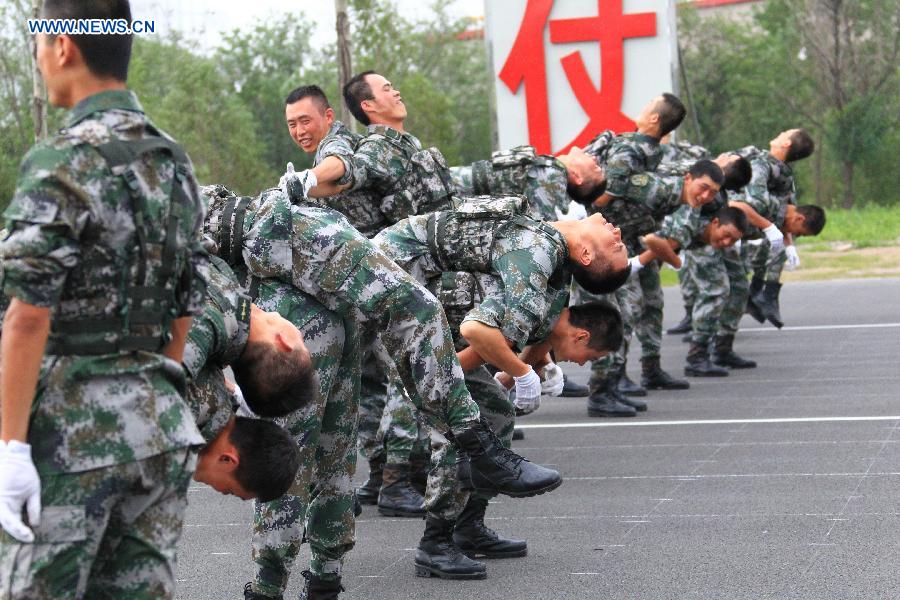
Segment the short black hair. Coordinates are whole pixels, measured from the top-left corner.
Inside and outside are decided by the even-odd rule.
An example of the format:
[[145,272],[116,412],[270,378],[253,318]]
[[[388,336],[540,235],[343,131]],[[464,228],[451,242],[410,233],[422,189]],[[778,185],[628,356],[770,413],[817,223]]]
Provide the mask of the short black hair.
[[611,303],[601,300],[569,307],[569,321],[573,326],[587,330],[590,334],[589,347],[595,350],[613,352],[619,349],[623,342],[623,321],[620,313]]
[[613,292],[626,283],[630,275],[631,269],[629,264],[617,271],[612,268],[611,262],[606,261],[603,266],[599,271],[595,268],[591,268],[578,264],[574,267],[573,274],[574,280],[586,291],[592,294],[608,294]]
[[234,473],[236,481],[261,502],[269,502],[278,498],[288,491],[295,479],[300,466],[300,453],[297,444],[286,430],[271,421],[236,416],[234,425],[227,440],[237,449],[239,457],[238,465]]
[[297,102],[308,97],[313,98],[317,103],[322,113],[326,110],[331,107],[327,97],[323,90],[318,86],[314,84],[308,85],[300,86],[292,90],[288,95],[285,102],[286,106]]
[[[66,34],[80,51],[86,66],[93,75],[104,78],[110,77],[122,82],[126,81],[132,48],[133,36],[129,34],[88,34],[82,35]],[[46,19],[108,19],[112,20],[123,19],[132,22],[129,0],[44,0],[41,16]]]
[[745,213],[736,207],[726,206],[721,208],[716,212],[715,217],[719,222],[720,225],[732,225],[740,232],[742,236],[747,234],[749,226],[749,222]]
[[586,185],[576,186],[571,183],[567,184],[567,192],[570,198],[590,210],[594,201],[605,193],[607,186],[606,178],[602,182],[592,185]]
[[695,179],[707,176],[714,182],[720,186],[724,183],[725,177],[721,168],[714,161],[707,159],[700,159],[691,166],[688,173]]
[[752,177],[752,168],[750,164],[746,159],[735,153],[730,156],[736,156],[738,160],[733,160],[723,169],[724,177],[723,189],[731,191],[737,191],[748,185]]
[[686,115],[686,108],[680,99],[676,96],[670,93],[663,93],[661,101],[656,104],[655,111],[660,117],[659,123],[660,129],[660,137],[663,137],[678,127]]
[[791,145],[788,150],[786,158],[786,162],[791,162],[803,159],[808,157],[814,152],[815,144],[811,136],[805,129],[799,128],[793,132],[790,138]]
[[312,362],[300,347],[290,352],[282,352],[269,343],[254,341],[247,344],[239,359],[231,365],[236,382],[241,389],[249,407],[256,415],[269,418],[282,417],[310,403],[318,392],[318,386]]
[[797,212],[805,217],[804,226],[811,236],[815,236],[821,233],[826,223],[826,214],[824,209],[816,205],[802,205],[797,207]]
[[366,126],[370,125],[370,120],[368,116],[361,107],[361,102],[365,100],[374,100],[374,95],[369,84],[365,79],[366,75],[376,74],[375,71],[370,70],[361,72],[350,79],[343,87],[343,98],[348,108],[356,119],[362,124]]

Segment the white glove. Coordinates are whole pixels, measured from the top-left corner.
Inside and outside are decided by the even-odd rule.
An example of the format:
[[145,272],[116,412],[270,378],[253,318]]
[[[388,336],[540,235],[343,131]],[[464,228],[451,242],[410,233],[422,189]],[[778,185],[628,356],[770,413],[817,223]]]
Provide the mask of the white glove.
[[733,247],[735,251],[740,252],[742,245],[742,240],[738,238],[733,245]]
[[644,268],[644,265],[640,263],[639,256],[634,256],[628,260],[631,269],[630,275],[634,275]]
[[236,412],[236,415],[251,418],[258,418],[256,414],[250,409],[240,387],[235,384],[235,388],[232,392],[237,404],[238,408]]
[[316,175],[310,170],[305,170],[298,173],[294,171],[293,163],[288,161],[285,174],[280,179],[279,184],[279,188],[286,194],[289,199],[294,200],[298,199],[297,195],[302,193],[302,198],[308,198],[309,191],[318,184]]
[[23,504],[26,508],[31,527],[39,526],[41,510],[40,492],[41,488],[40,480],[31,458],[31,445],[13,440],[0,446],[0,525],[9,534],[20,541],[30,543],[34,541],[33,532],[21,519]]
[[515,384],[516,398],[514,402],[516,408],[520,410],[522,414],[528,414],[537,410],[540,406],[541,386],[541,382],[539,377],[530,366],[528,372],[520,377],[513,377]]
[[787,270],[792,271],[799,267],[801,263],[799,255],[795,245],[786,245],[785,248],[785,252],[787,257],[787,261],[785,267]]
[[763,232],[770,243],[772,251],[776,252],[784,246],[784,237],[782,232],[773,224],[763,230]]
[[587,217],[587,211],[583,205],[574,201],[570,201],[569,205],[565,213],[560,210],[559,207],[553,207],[559,219],[564,221],[571,220],[580,220]]
[[564,375],[561,368],[555,363],[552,362],[545,366],[543,370],[544,380],[541,385],[542,394],[550,396],[559,396],[562,392],[565,384]]

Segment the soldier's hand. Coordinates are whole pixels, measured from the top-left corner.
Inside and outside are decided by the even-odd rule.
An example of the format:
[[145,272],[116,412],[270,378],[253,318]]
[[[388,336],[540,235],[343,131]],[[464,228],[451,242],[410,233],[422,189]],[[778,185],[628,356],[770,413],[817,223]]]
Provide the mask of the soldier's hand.
[[541,382],[539,377],[530,366],[527,373],[518,377],[513,377],[515,384],[516,398],[514,402],[516,408],[520,410],[522,414],[528,414],[538,409],[540,405],[541,387]]
[[558,396],[562,393],[564,386],[564,376],[561,368],[555,363],[550,363],[543,368],[544,379],[541,385],[541,390],[544,395],[553,396]]
[[13,440],[7,443],[0,442],[0,526],[13,537],[25,543],[34,542],[34,532],[22,521],[22,508],[26,508],[29,521],[32,527],[39,525],[41,509],[40,492],[40,480],[31,458],[31,445]]
[[785,267],[787,270],[792,271],[799,267],[801,263],[799,255],[795,245],[789,245],[785,247],[785,252],[787,257],[787,261]]
[[784,235],[773,223],[770,226],[763,229],[763,232],[770,243],[772,251],[776,252],[784,247]]
[[306,170],[299,172],[295,172],[292,162],[288,162],[285,174],[281,178],[279,182],[279,187],[287,196],[292,202],[307,199],[309,191],[318,184],[317,178],[311,170]]

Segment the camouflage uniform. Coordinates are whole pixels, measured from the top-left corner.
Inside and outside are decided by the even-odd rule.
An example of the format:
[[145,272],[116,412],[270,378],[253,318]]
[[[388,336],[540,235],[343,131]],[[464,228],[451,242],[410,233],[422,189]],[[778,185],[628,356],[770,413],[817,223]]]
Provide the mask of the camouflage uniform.
[[537,155],[533,146],[520,146],[510,150],[494,152],[491,159],[478,161],[469,166],[450,168],[454,183],[461,196],[490,195],[494,196],[523,195],[529,200],[528,215],[537,220],[558,220],[557,209],[562,212],[567,211],[570,200],[568,193],[568,173],[564,164],[555,157],[548,155]]
[[[565,238],[554,228],[524,216],[524,200],[520,198],[479,198],[469,200],[455,210],[411,217],[383,231],[374,240],[382,250],[429,288],[441,302],[453,330],[457,351],[468,345],[459,333],[460,323],[469,320],[478,321],[500,330],[518,349],[546,338],[568,301],[568,289],[571,278],[568,264],[569,254]],[[426,509],[433,515],[454,521],[466,504],[468,493],[460,489],[456,475],[456,449],[436,430],[431,433],[432,461],[426,496]],[[507,395],[483,365],[465,374],[467,387],[502,442],[508,447],[511,442],[515,411]]]
[[[787,206],[795,203],[795,186],[792,168],[767,152],[751,146],[736,151],[751,163],[752,179],[743,193],[732,193],[728,199],[745,202],[761,215],[782,230]],[[768,240],[763,238],[761,244],[742,243],[740,250],[731,250],[724,253],[730,278],[734,281],[740,280],[720,319],[720,331],[724,334],[736,334],[749,296],[749,285],[746,281],[748,273],[767,282],[778,283],[786,260],[786,255],[783,249],[772,255]],[[751,231],[744,239],[758,239],[762,237],[759,231],[751,227]]]
[[68,114],[63,130],[32,148],[23,161],[16,194],[5,213],[8,233],[2,244],[3,294],[35,306],[51,307],[51,332],[29,424],[28,441],[41,482],[42,515],[33,544],[22,544],[0,533],[0,596],[54,598],[95,597],[164,598],[174,595],[175,552],[187,499],[186,490],[196,462],[190,447],[204,444],[184,397],[185,379],[182,367],[160,353],[170,336],[171,319],[198,313],[202,307],[207,262],[200,235],[203,212],[189,160],[177,144],[151,125],[131,91],[102,91],[78,103]]

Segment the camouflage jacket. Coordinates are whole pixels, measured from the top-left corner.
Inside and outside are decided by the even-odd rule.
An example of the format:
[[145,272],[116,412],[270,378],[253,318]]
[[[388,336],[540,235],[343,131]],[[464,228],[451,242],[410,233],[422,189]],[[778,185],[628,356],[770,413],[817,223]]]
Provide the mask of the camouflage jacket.
[[711,158],[709,152],[705,147],[685,141],[680,141],[668,144],[660,144],[660,149],[662,156],[660,165],[666,165],[687,162],[693,163],[700,159]]
[[614,198],[601,212],[611,222],[621,228],[623,241],[628,249],[630,255],[635,255],[641,252],[640,237],[657,229],[665,216],[674,212],[684,205],[681,198],[684,187],[684,177],[676,175],[661,175],[657,173],[637,173],[630,177],[624,190],[625,196],[621,198]]
[[188,390],[188,400],[197,425],[207,442],[212,441],[225,426],[233,413],[231,395],[225,387],[223,369],[238,359],[245,348],[249,334],[250,316],[250,298],[240,285],[235,275],[223,260],[212,256],[209,272],[208,293],[203,312],[194,318],[185,347],[183,363],[191,378]]
[[[83,100],[68,113],[63,130],[33,147],[23,160],[15,196],[4,214],[8,233],[0,246],[3,274],[3,294],[36,306],[51,307],[51,344],[44,359],[28,437],[39,472],[74,472],[137,460],[202,442],[182,393],[185,375],[179,366],[156,351],[129,351],[116,340],[127,340],[126,334],[141,335],[159,349],[170,333],[158,320],[139,323],[142,312],[158,317],[146,308],[158,300],[170,319],[195,314],[202,309],[208,260],[199,235],[204,213],[187,157],[178,162],[158,148],[113,168],[101,151],[120,141],[168,145],[169,153],[183,154],[172,141],[153,126],[130,91],[106,91]],[[143,286],[159,296],[145,299],[130,291]],[[140,217],[133,212],[135,198],[140,198]],[[60,355],[50,354],[65,344],[71,346]]]
[[660,229],[657,233],[659,237],[676,241],[681,249],[695,249],[707,244],[700,238],[711,221],[711,218],[703,216],[700,210],[695,209],[685,204],[679,209],[665,218]]
[[446,162],[437,148],[423,148],[419,140],[413,135],[382,125],[369,125],[366,136],[358,143],[354,156],[353,181],[349,191],[353,192],[364,190],[380,196],[380,208],[389,223],[394,223],[411,215],[422,214],[450,206],[455,190]]
[[[355,228],[369,238],[391,223],[381,209],[381,195],[374,188],[354,186],[354,188],[334,196],[310,200],[315,203],[341,212]],[[341,185],[364,180],[365,176],[360,169],[361,161],[354,160],[355,150],[364,137],[352,132],[339,121],[335,121],[319,145],[315,155],[314,164],[318,165],[327,157],[334,156],[343,162],[345,171],[344,175],[334,183]]]
[[[561,233],[551,226],[520,215],[496,217],[472,215],[467,207],[476,203],[474,198],[454,210],[412,217],[385,230],[373,240],[390,257],[405,269],[429,282],[429,287],[446,306],[449,296],[455,307],[471,302],[474,307],[463,320],[476,320],[501,330],[506,338],[520,347],[546,338],[567,302],[571,276],[568,245]],[[447,273],[470,272],[469,284],[454,284],[454,292],[437,293],[433,279],[441,278],[441,288],[447,288]],[[486,288],[482,273],[496,277],[501,284]],[[481,280],[481,290],[471,287]],[[437,235],[428,233],[436,229],[441,232]],[[504,199],[488,198],[496,203]]]
[[659,141],[655,138],[635,132],[622,134],[606,142],[608,135],[604,132],[588,145],[584,150],[593,155],[599,164],[604,168],[607,184],[607,192],[610,196],[627,198],[630,179],[634,174],[655,171],[659,165],[662,158]]
[[770,152],[750,146],[736,152],[750,162],[752,169],[752,178],[742,194],[735,194],[732,199],[745,201],[761,215],[781,228],[783,223],[787,205],[796,203],[796,190],[792,167],[772,156]]
[[490,195],[498,196],[509,195],[521,195],[527,197],[529,204],[528,215],[537,220],[558,220],[556,209],[566,212],[569,204],[567,168],[558,159],[548,155],[537,155],[532,146],[520,146],[507,151],[494,152],[491,159],[479,161],[469,166],[450,168],[454,183],[461,196]]

